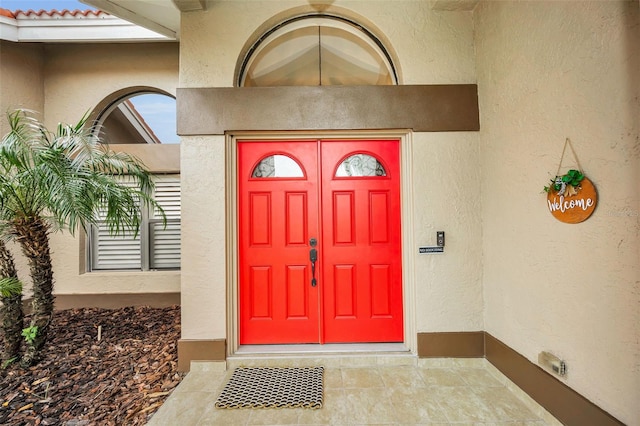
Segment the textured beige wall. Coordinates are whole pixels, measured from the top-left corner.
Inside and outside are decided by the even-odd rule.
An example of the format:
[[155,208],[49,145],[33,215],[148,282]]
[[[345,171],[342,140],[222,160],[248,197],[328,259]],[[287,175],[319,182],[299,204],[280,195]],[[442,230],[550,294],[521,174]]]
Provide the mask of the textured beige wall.
[[410,255],[415,256],[417,332],[474,331],[483,330],[483,305],[481,281],[482,240],[480,208],[480,182],[478,134],[474,132],[456,133],[425,133],[413,134],[413,174],[414,236],[416,245],[436,245],[436,231],[445,231],[445,248],[443,254],[417,254],[417,249]]
[[[416,270],[405,271],[405,278],[416,277],[416,317],[406,319],[415,323],[413,329],[419,331],[482,331],[481,248],[478,133],[415,134],[411,145],[414,182],[412,192],[402,197],[413,202],[415,221],[415,246],[405,255],[412,258]],[[184,137],[182,145],[182,166],[183,200],[182,339],[218,339],[226,337],[226,313],[224,304],[226,263],[225,250],[227,235],[224,230],[226,213],[224,190],[225,171],[224,142],[221,137]],[[337,13],[363,23],[388,43],[387,47],[398,56],[402,82],[406,84],[443,84],[476,82],[473,37],[473,21],[471,12],[446,13],[430,11],[428,2],[344,1],[331,2],[327,11]],[[215,2],[206,12],[182,14],[180,87],[233,87],[237,62],[248,41],[266,29],[266,24],[296,13],[314,11],[305,1],[253,1],[249,2]],[[447,231],[447,246],[443,255],[418,255],[418,245],[434,245],[437,230]]]
[[151,86],[175,95],[178,78],[178,43],[152,43],[140,44],[121,43],[119,44],[54,44],[45,46],[45,98],[46,124],[51,127],[59,122],[76,122],[82,115],[91,110],[105,98],[115,92],[128,87],[143,86]]
[[42,114],[44,109],[43,47],[39,44],[29,44],[23,43],[19,44],[2,40],[0,44],[0,136],[4,136],[9,130],[5,114],[9,111],[19,108],[27,108]]
[[[14,104],[43,113],[45,124],[52,129],[60,122],[75,123],[87,112],[115,92],[134,86],[151,86],[175,95],[178,78],[178,47],[176,43],[66,45],[56,44],[34,46],[22,43],[18,45],[2,42],[2,98],[2,109]],[[75,238],[67,232],[53,234],[51,239],[56,294],[176,292],[180,290],[180,271],[156,272],[100,272],[84,273],[83,232],[78,232]],[[131,146],[132,153],[140,158],[151,170],[165,172],[179,170],[179,146],[163,146],[141,147]],[[21,278],[27,282],[28,272],[18,250],[14,250],[21,265]]]
[[194,137],[190,136],[181,138],[182,240],[182,287],[181,294],[182,312],[182,339],[203,339],[226,338],[226,267],[225,162],[225,136]]
[[205,13],[186,13],[182,15],[180,51],[181,58],[180,87],[227,87],[235,85],[233,79],[238,59],[248,40],[254,41],[263,29],[267,29],[266,23],[303,13],[313,12],[320,8],[328,13],[332,13],[351,18],[361,23],[387,43],[389,50],[400,59],[398,65],[402,84],[447,84],[475,82],[475,73],[472,12],[445,13],[431,11],[428,1],[405,1],[367,0],[354,1],[340,0],[325,2],[325,6],[312,6],[305,1],[267,1],[213,2]]
[[180,173],[180,144],[110,144],[109,146],[113,151],[120,152],[126,152],[142,161],[146,168],[156,173]]
[[[640,50],[638,2],[548,2],[482,2],[475,11],[476,45],[481,122],[482,202],[484,273],[485,329],[535,363],[539,352],[547,349],[566,360],[568,368],[567,384],[627,424],[640,425],[640,340],[639,207],[640,109],[639,104]],[[580,224],[564,224],[551,217],[541,190],[557,168],[566,136],[572,140],[582,166],[599,191],[598,207],[592,217]],[[576,165],[569,153],[564,164],[572,167]]]

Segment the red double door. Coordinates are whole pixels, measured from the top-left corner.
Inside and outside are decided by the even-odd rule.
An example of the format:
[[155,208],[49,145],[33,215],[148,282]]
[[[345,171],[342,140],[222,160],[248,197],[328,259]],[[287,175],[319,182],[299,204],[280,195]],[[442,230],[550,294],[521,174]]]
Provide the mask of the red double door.
[[239,315],[241,344],[330,343],[345,342],[402,342],[403,336],[401,253],[399,140],[287,140],[283,141],[242,141],[238,142],[239,196]]

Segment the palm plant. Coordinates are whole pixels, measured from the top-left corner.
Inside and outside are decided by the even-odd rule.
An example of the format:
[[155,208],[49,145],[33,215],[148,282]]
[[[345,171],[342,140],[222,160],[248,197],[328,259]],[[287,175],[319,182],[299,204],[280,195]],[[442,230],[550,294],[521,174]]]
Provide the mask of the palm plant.
[[[22,360],[24,367],[38,362],[39,354],[46,342],[53,311],[54,298],[53,293],[54,282],[49,243],[50,232],[67,229],[72,235],[81,227],[85,232],[91,224],[95,224],[100,212],[106,215],[105,221],[111,234],[116,234],[130,230],[137,232],[140,222],[140,204],[151,204],[161,211],[150,196],[153,186],[151,176],[142,163],[128,154],[114,152],[101,142],[96,128],[87,125],[87,115],[74,125],[59,124],[55,132],[51,132],[27,110],[17,110],[8,114],[10,131],[2,140],[0,147],[0,224],[19,244],[29,263],[33,292],[31,321],[28,329],[27,348]],[[136,184],[134,187],[121,183],[120,176],[127,176]]]
[[23,323],[22,296],[22,284],[18,279],[14,258],[3,240],[0,240],[0,300],[2,303],[0,310],[0,316],[2,320],[4,350],[2,356],[3,365],[17,359],[19,356]]

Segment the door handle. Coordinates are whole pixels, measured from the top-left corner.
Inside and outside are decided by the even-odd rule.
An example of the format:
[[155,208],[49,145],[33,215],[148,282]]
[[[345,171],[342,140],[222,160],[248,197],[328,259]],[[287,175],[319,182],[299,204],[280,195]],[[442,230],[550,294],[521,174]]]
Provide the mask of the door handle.
[[316,251],[315,247],[317,244],[317,240],[313,238],[310,241],[311,248],[310,252],[310,256],[312,275],[311,286],[315,288],[317,284],[317,280],[315,276],[315,268],[317,260],[318,255],[317,250]]

